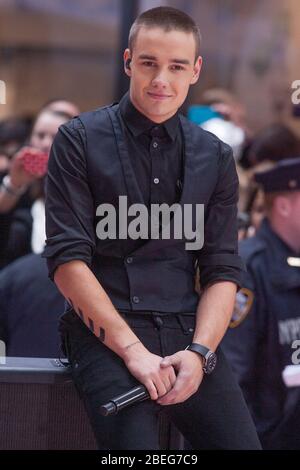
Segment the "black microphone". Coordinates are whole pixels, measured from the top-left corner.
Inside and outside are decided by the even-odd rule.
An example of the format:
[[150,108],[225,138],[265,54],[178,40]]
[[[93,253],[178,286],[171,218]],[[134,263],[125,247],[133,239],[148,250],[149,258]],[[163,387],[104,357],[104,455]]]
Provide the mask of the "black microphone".
[[146,399],[151,398],[146,388],[142,385],[141,385],[132,389],[125,393],[113,398],[107,403],[100,407],[100,412],[102,416],[116,415],[119,411],[128,406],[134,403],[142,401]]

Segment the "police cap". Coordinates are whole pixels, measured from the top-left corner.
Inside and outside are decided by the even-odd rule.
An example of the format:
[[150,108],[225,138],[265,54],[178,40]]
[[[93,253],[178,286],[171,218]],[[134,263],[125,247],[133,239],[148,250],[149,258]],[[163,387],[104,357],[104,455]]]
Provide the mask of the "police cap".
[[289,159],[281,160],[270,169],[260,172],[255,173],[254,176],[256,182],[262,185],[263,189],[266,193],[270,192],[285,191],[289,191],[300,190],[300,158],[293,158]]

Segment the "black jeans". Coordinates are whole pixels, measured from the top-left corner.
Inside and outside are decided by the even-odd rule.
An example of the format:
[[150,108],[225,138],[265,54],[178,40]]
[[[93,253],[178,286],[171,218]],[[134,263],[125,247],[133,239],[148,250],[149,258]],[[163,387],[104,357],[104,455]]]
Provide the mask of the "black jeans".
[[[99,412],[99,407],[113,397],[129,390],[139,383],[129,372],[121,358],[99,341],[72,309],[61,318],[60,329],[66,353],[71,364],[73,378],[86,409],[100,450],[138,450],[159,449],[159,434],[158,426],[160,413],[165,413],[189,442],[194,449],[261,449],[257,434],[240,389],[221,350],[217,350],[218,360],[216,368],[211,375],[205,376],[197,392],[184,402],[176,405],[162,406],[149,399],[124,409],[115,416],[102,417]],[[195,314],[161,314],[154,312],[120,312],[135,333],[146,347],[153,353],[163,357],[184,349],[192,341],[195,322]]]

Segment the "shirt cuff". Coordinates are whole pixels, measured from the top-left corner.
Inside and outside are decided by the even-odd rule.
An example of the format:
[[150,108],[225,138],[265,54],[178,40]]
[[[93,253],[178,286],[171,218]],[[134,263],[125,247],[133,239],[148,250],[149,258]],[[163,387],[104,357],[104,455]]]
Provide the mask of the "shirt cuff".
[[91,267],[92,261],[92,253],[93,251],[91,246],[87,244],[87,245],[74,246],[69,248],[62,251],[58,251],[53,248],[55,247],[46,247],[41,257],[47,258],[48,273],[48,277],[54,282],[54,274],[56,269],[61,265],[74,260],[79,260],[85,262],[87,266]]
[[227,266],[215,266],[213,267],[209,266],[207,267],[200,268],[200,284],[201,288],[205,287],[216,282],[225,281],[229,281],[234,283],[237,285],[238,291],[242,286],[242,278],[243,270],[239,268],[235,267]]
[[245,265],[241,257],[237,254],[232,254],[227,253],[223,254],[200,255],[198,258],[198,264],[201,270],[201,266],[221,266],[226,267],[226,266],[238,268],[243,271],[247,271]]

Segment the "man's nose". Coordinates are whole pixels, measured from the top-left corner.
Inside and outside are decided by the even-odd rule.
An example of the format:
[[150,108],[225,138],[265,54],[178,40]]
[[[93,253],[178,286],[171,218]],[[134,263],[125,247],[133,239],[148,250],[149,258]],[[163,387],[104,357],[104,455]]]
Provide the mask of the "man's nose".
[[154,77],[152,80],[152,85],[156,87],[162,88],[166,88],[168,85],[168,76],[166,71],[162,70],[160,70]]

